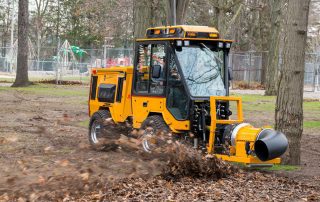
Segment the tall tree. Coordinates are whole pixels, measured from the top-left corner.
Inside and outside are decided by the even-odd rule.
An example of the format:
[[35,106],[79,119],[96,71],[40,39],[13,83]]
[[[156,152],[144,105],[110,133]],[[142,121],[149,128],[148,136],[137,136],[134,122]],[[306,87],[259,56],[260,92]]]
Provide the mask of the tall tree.
[[152,13],[151,15],[152,7],[152,1],[148,0],[141,0],[137,1],[135,0],[134,3],[134,37],[137,38],[141,38],[145,36],[145,32],[147,28],[151,26],[152,22]]
[[284,27],[285,35],[283,55],[283,66],[280,71],[279,86],[277,97],[275,114],[276,124],[276,128],[282,132],[287,136],[289,143],[289,149],[287,154],[284,159],[284,163],[295,165],[300,165],[300,150],[301,138],[303,130],[303,91],[304,77],[305,55],[307,35],[308,17],[310,0],[290,0],[288,3],[288,7],[286,17],[286,21]]
[[265,95],[276,95],[277,91],[278,76],[279,58],[279,53],[280,55],[279,49],[280,45],[281,27],[281,12],[282,0],[271,0],[272,9],[271,10],[272,15],[271,20],[272,24],[271,25],[271,33],[269,39],[269,43],[268,64],[266,74],[265,79],[266,77],[266,81],[265,84],[266,88]]
[[[1,44],[0,46],[5,47],[9,47],[10,43],[10,36],[12,19],[15,13],[14,12],[13,5],[13,1],[8,1],[0,0],[0,36]],[[1,56],[4,57],[6,56],[7,52],[6,48],[3,48],[1,51]]]
[[[189,0],[166,0],[167,4],[167,21],[169,25],[173,25],[174,23],[174,15],[176,16],[176,24],[179,25],[185,24],[185,20],[186,14],[188,8],[189,2]],[[176,11],[175,15],[174,12],[174,11]],[[175,2],[175,6],[174,4]]]
[[133,7],[134,11],[134,17],[133,21],[134,27],[134,37],[137,38],[141,38],[145,36],[146,30],[147,28],[156,26],[160,26],[166,24],[165,15],[165,10],[164,8],[165,6],[163,2],[164,0],[135,0],[133,1],[134,5]]
[[261,53],[262,58],[261,59],[261,84],[264,85],[265,83],[266,74],[268,63],[268,56],[269,44],[270,44],[269,40],[271,33],[272,30],[270,20],[271,22],[271,6],[274,4],[271,4],[273,0],[262,0],[261,2],[260,0],[259,19],[259,24],[260,40],[259,51],[263,51]]
[[29,28],[28,22],[29,24],[28,0],[19,0],[18,22],[18,50],[17,67],[16,78],[14,83],[11,87],[21,87],[30,85],[30,83],[28,77],[28,54],[29,50],[28,45],[28,26]]
[[243,7],[243,1],[245,0],[210,0],[210,1],[214,6],[214,11],[215,25],[218,29],[221,37],[225,37],[228,38],[232,29],[234,25],[234,24],[240,15]]
[[39,71],[40,64],[40,60],[41,46],[43,41],[43,37],[44,33],[43,32],[45,23],[44,20],[46,14],[48,10],[49,2],[51,1],[47,0],[35,0],[36,6],[35,18],[36,25],[37,49],[37,68]]

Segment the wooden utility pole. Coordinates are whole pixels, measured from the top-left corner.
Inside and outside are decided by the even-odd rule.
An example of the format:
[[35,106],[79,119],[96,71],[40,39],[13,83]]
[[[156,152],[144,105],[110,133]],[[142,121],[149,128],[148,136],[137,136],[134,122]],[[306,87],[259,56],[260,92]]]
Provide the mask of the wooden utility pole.
[[30,83],[28,77],[28,51],[29,53],[28,44],[28,27],[29,19],[28,21],[29,16],[28,7],[28,0],[19,0],[18,24],[18,50],[17,67],[16,78],[14,83],[11,87],[21,87],[30,85]]
[[295,165],[300,165],[300,150],[301,138],[303,130],[303,93],[304,77],[305,55],[307,35],[308,17],[310,0],[290,0],[288,3],[288,9],[286,13],[286,18],[284,28],[285,37],[283,55],[283,65],[280,70],[279,85],[277,96],[275,115],[276,123],[276,129],[286,134],[289,142],[289,147],[287,155],[284,156],[284,163]]

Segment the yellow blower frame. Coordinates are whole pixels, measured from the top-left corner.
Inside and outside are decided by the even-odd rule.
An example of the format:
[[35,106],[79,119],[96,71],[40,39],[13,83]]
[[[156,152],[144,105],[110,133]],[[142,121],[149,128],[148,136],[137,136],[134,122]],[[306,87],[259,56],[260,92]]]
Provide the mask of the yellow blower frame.
[[[214,97],[210,97],[211,113],[211,125],[210,130],[209,143],[207,148],[209,153],[213,153],[215,135],[216,125],[219,124],[241,124],[236,134],[235,142],[235,146],[231,145],[229,146],[230,151],[230,155],[215,154],[217,157],[223,160],[227,161],[243,163],[248,164],[281,164],[281,158],[275,158],[271,160],[262,162],[255,156],[247,154],[246,147],[246,143],[249,143],[250,150],[254,151],[254,144],[263,128],[255,128],[249,124],[243,123],[244,119],[243,116],[242,101],[242,97]],[[216,111],[213,109],[216,109],[216,101],[229,101],[229,102],[233,101],[237,103],[237,120],[216,120]]]

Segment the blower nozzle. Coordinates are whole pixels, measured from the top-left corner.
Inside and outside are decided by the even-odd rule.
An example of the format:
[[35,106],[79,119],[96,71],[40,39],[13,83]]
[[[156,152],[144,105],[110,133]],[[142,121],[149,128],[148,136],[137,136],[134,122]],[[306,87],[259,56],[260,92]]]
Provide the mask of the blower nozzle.
[[254,142],[255,153],[258,158],[262,161],[266,161],[279,157],[285,153],[287,149],[288,145],[288,141],[285,135],[281,132],[270,129],[263,129],[259,134],[255,143]]

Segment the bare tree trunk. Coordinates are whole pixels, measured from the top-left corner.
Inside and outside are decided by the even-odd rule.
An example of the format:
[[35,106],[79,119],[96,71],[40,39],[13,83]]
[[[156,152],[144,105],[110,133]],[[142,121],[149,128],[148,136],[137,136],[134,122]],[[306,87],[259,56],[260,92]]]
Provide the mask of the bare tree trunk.
[[134,18],[133,20],[134,26],[134,37],[137,38],[144,38],[146,33],[146,29],[151,27],[158,26],[165,24],[165,2],[163,2],[168,0],[135,0],[133,1],[134,5],[133,4],[134,14],[133,13]]
[[303,88],[304,78],[305,56],[307,34],[308,16],[310,0],[290,0],[288,3],[288,10],[286,15],[284,47],[283,54],[283,66],[280,72],[278,95],[277,97],[275,114],[276,124],[276,128],[287,136],[289,143],[289,149],[287,154],[284,158],[284,163],[295,165],[300,165],[300,145],[303,128]]
[[[232,33],[230,33],[236,29],[235,23],[241,16],[242,11],[244,6],[243,5],[244,1],[242,0],[234,0],[230,1],[222,0],[211,0],[211,2],[214,8],[213,10],[214,14],[214,26],[219,30],[220,36],[220,37],[224,38],[228,38],[231,37]],[[233,13],[231,18],[227,15],[228,11]]]
[[28,6],[28,0],[19,0],[19,4],[18,25],[18,48],[17,69],[16,78],[12,87],[17,87],[28,86],[30,83],[28,77],[28,51],[29,53],[28,44],[28,30],[29,22],[28,17],[29,19]]
[[[57,0],[57,15],[56,30],[56,39],[57,43],[58,43],[60,35],[60,19],[61,21],[60,17],[61,11],[61,7],[60,0]],[[61,47],[57,47],[58,49]]]
[[177,0],[177,10],[176,8],[177,14],[177,24],[185,24],[185,18],[187,10],[189,4],[189,0]]
[[222,38],[223,38],[225,34],[226,24],[227,20],[226,22],[226,13],[225,15],[226,5],[228,3],[223,0],[218,0],[218,5],[219,9],[218,14],[217,27],[219,31],[221,39]]
[[[176,0],[176,21],[177,25],[181,25],[185,23],[185,18],[187,10],[189,4],[189,0]],[[174,6],[173,4],[173,0],[166,0],[167,4],[167,21],[169,25],[173,25],[173,10],[172,6]]]
[[152,1],[148,0],[134,0],[134,37],[137,38],[144,38],[146,33],[146,29],[150,27],[152,23]]
[[40,69],[41,49],[42,40],[42,35],[44,35],[43,27],[44,23],[43,20],[46,13],[47,12],[48,12],[49,0],[35,0],[36,8],[36,26],[37,44],[37,71],[41,70]]
[[281,30],[281,10],[282,0],[272,0],[272,9],[271,14],[272,12],[271,22],[272,20],[271,28],[271,32],[269,42],[268,64],[266,74],[266,82],[265,84],[266,88],[265,95],[276,95],[277,91],[278,76],[279,58],[279,53]]
[[271,33],[270,24],[271,26],[270,20],[271,22],[271,10],[270,6],[271,6],[269,2],[272,2],[272,0],[264,0],[260,2],[261,8],[259,12],[259,26],[261,41],[260,39],[261,44],[260,45],[262,53],[261,52],[262,59],[261,64],[262,62],[261,71],[261,85],[265,85],[266,72],[268,67],[268,52],[267,52],[269,48],[269,37]]

